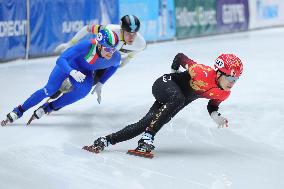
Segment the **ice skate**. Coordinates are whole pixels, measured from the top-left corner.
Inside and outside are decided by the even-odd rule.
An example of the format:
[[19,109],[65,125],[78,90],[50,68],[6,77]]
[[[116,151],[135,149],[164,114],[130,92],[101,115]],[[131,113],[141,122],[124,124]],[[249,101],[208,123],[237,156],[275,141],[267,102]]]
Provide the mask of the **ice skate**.
[[154,154],[150,152],[156,147],[153,145],[153,141],[154,139],[152,135],[148,133],[144,133],[142,136],[142,137],[138,142],[138,147],[134,150],[128,150],[127,154],[143,157],[148,158],[153,158],[154,156]]
[[16,120],[18,119],[18,115],[14,112],[13,111],[8,114],[7,115],[6,119],[1,121],[1,126],[7,126],[7,124],[12,123]]
[[109,146],[110,143],[107,141],[106,137],[100,137],[96,140],[95,140],[93,145],[89,146],[85,146],[81,149],[83,149],[90,152],[95,153],[99,153],[104,150],[105,147]]
[[6,126],[10,123],[12,123],[16,120],[20,118],[23,114],[23,110],[22,110],[21,106],[14,108],[14,110],[12,112],[8,113],[6,119],[1,121],[1,126]]
[[49,103],[45,103],[45,104],[41,106],[36,110],[35,110],[33,114],[27,123],[27,125],[30,125],[32,121],[36,119],[40,119],[43,115],[50,113],[52,110],[52,108],[51,108]]

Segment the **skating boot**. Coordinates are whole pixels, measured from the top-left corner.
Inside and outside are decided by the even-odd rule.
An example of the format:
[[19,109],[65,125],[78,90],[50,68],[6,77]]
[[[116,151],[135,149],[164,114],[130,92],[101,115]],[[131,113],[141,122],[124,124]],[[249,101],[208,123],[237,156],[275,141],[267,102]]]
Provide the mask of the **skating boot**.
[[12,112],[8,113],[6,119],[2,121],[1,122],[1,126],[5,126],[9,123],[13,123],[14,121],[18,119],[22,116],[24,111],[21,106],[19,106],[15,108],[14,109]]
[[106,137],[100,137],[96,140],[95,140],[93,145],[89,146],[84,146],[82,149],[86,150],[93,153],[99,153],[104,150],[104,148],[109,146],[110,144],[110,143],[107,139]]
[[51,103],[45,103],[36,110],[35,110],[33,114],[29,120],[27,124],[28,125],[30,125],[33,120],[35,119],[39,119],[45,114],[46,114],[50,113],[53,109],[50,104]]
[[156,147],[153,144],[154,138],[152,134],[145,132],[142,136],[142,137],[138,142],[138,147],[134,150],[128,150],[127,154],[134,155],[148,158],[152,158],[155,156],[150,152]]

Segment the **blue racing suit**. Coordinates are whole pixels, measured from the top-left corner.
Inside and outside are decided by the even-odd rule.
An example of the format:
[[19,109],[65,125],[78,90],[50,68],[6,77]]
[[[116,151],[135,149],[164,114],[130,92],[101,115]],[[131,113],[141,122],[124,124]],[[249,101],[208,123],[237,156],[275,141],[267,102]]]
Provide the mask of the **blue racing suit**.
[[[93,72],[101,69],[105,69],[104,74],[100,78],[99,82],[103,84],[115,73],[120,63],[121,58],[120,53],[116,51],[113,55],[109,60],[101,57],[97,49],[97,42],[94,38],[93,40],[84,41],[68,49],[57,59],[56,64],[50,75],[47,83],[45,86],[34,93],[21,105],[21,109],[22,113],[41,102],[44,98],[49,97],[55,93],[60,87],[63,81],[67,78],[69,78],[73,86],[73,90],[71,92],[63,94],[60,98],[52,102],[52,108],[56,110],[73,103],[85,97],[90,91],[93,85]],[[85,80],[81,83],[77,82],[69,75],[72,70],[76,70],[81,72],[86,75]]]

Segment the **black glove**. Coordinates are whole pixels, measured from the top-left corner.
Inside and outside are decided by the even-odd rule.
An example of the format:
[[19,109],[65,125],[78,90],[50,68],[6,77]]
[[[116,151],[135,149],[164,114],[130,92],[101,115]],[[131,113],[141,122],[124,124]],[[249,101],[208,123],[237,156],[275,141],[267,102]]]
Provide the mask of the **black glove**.
[[172,73],[178,73],[179,72],[180,64],[180,58],[183,54],[182,53],[178,53],[175,57],[171,66]]

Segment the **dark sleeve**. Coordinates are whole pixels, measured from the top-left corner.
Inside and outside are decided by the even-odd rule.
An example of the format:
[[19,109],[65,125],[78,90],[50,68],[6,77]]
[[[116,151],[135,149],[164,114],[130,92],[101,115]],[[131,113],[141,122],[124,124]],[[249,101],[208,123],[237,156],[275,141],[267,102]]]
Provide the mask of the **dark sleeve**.
[[213,111],[218,111],[219,107],[219,106],[222,101],[218,100],[211,99],[211,101],[210,99],[207,106],[208,114],[209,112],[210,116]]
[[173,68],[171,69],[178,70],[181,65],[184,69],[186,69],[192,65],[192,64],[196,64],[196,62],[189,58],[185,55],[182,53],[178,53],[175,57],[174,59],[171,67]]

